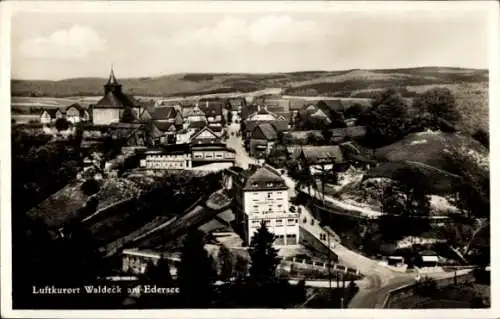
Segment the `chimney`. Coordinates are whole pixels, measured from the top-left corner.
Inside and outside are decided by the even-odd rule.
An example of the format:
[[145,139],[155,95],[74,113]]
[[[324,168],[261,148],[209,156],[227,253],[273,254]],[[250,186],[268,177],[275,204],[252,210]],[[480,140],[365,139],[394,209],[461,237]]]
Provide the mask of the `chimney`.
[[259,105],[257,105],[257,111],[259,112],[261,110],[261,106]]
[[208,99],[206,102],[206,106],[208,109],[209,104]]

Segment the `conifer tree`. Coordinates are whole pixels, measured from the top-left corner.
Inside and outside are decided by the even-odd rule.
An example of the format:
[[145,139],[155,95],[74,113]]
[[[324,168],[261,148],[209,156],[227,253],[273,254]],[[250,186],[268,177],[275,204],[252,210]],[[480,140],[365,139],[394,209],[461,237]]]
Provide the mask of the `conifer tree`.
[[255,283],[264,284],[274,282],[276,278],[276,268],[279,263],[279,259],[277,254],[277,250],[273,247],[273,244],[275,237],[267,228],[264,222],[262,222],[259,228],[253,237],[250,244],[249,251],[252,261],[250,269],[250,276],[254,281]]
[[184,306],[196,308],[202,307],[207,307],[210,303],[212,292],[211,284],[215,281],[215,273],[213,267],[213,260],[208,256],[207,252],[204,248],[204,235],[198,231],[194,231],[187,234],[181,253],[181,260],[178,271],[178,280],[181,296],[184,302]]

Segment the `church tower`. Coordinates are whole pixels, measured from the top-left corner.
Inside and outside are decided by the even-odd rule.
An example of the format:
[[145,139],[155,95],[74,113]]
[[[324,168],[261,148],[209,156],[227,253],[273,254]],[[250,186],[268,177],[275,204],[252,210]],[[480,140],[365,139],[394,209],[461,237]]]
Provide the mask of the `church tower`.
[[106,95],[111,92],[117,94],[115,93],[121,94],[122,86],[117,80],[114,74],[114,71],[112,66],[111,69],[109,77],[107,82],[104,86],[104,94]]

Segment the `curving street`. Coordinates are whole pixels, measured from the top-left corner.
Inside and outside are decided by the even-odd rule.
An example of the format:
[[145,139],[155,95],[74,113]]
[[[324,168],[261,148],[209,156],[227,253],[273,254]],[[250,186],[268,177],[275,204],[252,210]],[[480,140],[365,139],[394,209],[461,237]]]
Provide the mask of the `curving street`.
[[[365,277],[358,285],[360,289],[350,302],[347,308],[382,308],[386,297],[390,291],[416,282],[416,272],[406,273],[398,272],[358,253],[349,249],[337,242],[331,242],[329,249],[339,257],[339,262],[349,267],[359,270]],[[236,151],[236,165],[246,169],[250,165],[258,162],[249,156],[244,148],[242,138],[236,134],[239,130],[239,124],[232,123],[228,128],[229,137],[227,141],[227,145]],[[306,230],[327,246],[327,242],[320,239],[320,234],[324,234],[325,230],[320,225],[319,221],[315,219],[306,207],[302,207],[300,219],[302,228]],[[296,182],[290,177],[286,173],[282,175],[289,189],[289,193],[290,197],[296,196]],[[426,273],[426,276],[436,279],[440,279],[454,276],[454,273],[438,272],[433,273]],[[314,219],[315,222],[311,226],[310,219]],[[304,216],[308,222],[303,223]]]

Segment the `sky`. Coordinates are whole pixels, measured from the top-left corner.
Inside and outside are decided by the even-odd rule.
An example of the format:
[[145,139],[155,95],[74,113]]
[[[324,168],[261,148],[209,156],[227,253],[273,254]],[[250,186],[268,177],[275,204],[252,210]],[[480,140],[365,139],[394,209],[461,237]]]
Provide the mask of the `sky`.
[[284,6],[279,10],[261,10],[257,12],[227,11],[222,8],[208,12],[143,12],[70,12],[17,12],[12,16],[11,33],[11,75],[17,79],[44,79],[55,80],[80,77],[106,77],[112,64],[118,77],[145,77],[188,72],[242,72],[256,73],[316,70],[376,69],[427,66],[445,66],[479,68],[488,68],[488,18],[484,10],[450,11],[355,11],[321,10],[298,12]]

